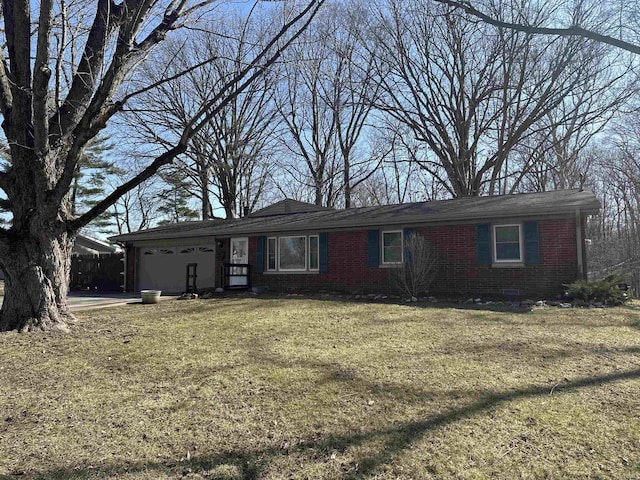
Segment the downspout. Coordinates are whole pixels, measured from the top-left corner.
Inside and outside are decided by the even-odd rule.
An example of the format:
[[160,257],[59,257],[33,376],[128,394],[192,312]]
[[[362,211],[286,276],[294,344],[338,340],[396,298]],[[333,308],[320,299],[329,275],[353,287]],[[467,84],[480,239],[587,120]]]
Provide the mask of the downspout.
[[217,239],[218,238],[214,237],[213,242],[213,267],[212,265],[213,271],[213,290],[215,291],[217,283],[216,284],[217,263]]
[[579,278],[582,279],[586,279],[586,275],[584,265],[584,260],[583,256],[584,248],[584,241],[582,233],[582,220],[581,213],[578,208],[575,213],[576,234],[577,250],[577,259]]
[[123,278],[122,289],[123,287],[123,292],[128,292],[128,272],[127,265],[128,249],[125,247],[123,247],[123,273],[122,271]]

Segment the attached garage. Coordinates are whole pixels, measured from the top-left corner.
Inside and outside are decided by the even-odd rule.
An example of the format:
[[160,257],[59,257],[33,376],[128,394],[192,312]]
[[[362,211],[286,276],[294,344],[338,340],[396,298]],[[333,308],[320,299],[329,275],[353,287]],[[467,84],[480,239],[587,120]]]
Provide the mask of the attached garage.
[[593,193],[585,190],[563,190],[552,192],[467,198],[406,204],[336,210],[287,199],[241,218],[179,223],[112,237],[127,249],[127,288],[157,288],[165,291],[185,291],[189,275],[195,276],[198,291],[212,287],[247,288],[252,285],[283,291],[298,289],[375,293],[384,288],[397,288],[397,280],[389,273],[413,264],[414,255],[408,242],[415,239],[423,243],[434,259],[433,282],[428,294],[503,297],[545,298],[563,290],[563,285],[585,277],[586,262],[584,228],[587,215],[598,214],[600,203]]
[[184,245],[185,246],[147,247],[137,248],[137,278],[136,285],[138,290],[152,289],[161,290],[166,293],[179,293],[187,291],[193,291],[215,287],[215,250],[214,245],[202,245],[198,246]]

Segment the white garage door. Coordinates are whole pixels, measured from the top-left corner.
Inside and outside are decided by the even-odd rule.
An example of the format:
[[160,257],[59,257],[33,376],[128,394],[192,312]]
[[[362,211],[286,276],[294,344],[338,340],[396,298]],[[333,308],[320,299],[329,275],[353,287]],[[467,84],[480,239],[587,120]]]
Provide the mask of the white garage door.
[[187,290],[187,265],[196,263],[196,285],[198,289],[213,288],[215,280],[215,258],[213,246],[186,246],[182,247],[160,248],[140,248],[138,252],[138,290],[151,289],[161,290],[167,293],[180,293]]

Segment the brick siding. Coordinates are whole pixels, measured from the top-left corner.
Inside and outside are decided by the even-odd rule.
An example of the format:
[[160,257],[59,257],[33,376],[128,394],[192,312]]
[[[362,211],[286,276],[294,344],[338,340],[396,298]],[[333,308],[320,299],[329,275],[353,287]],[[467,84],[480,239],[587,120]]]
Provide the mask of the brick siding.
[[[518,290],[521,297],[539,298],[551,296],[561,292],[564,284],[578,279],[577,251],[574,219],[553,219],[538,221],[539,244],[541,264],[521,267],[500,267],[476,264],[476,224],[415,228],[416,232],[426,237],[437,252],[438,260],[434,281],[430,290],[430,294],[453,296],[502,296],[505,290]],[[265,286],[274,291],[316,290],[339,291],[357,293],[394,293],[388,267],[368,267],[366,248],[367,232],[363,231],[328,232],[328,269],[326,273],[283,274],[266,272],[262,274],[252,273],[252,286]],[[249,263],[255,266],[257,237],[249,237]]]

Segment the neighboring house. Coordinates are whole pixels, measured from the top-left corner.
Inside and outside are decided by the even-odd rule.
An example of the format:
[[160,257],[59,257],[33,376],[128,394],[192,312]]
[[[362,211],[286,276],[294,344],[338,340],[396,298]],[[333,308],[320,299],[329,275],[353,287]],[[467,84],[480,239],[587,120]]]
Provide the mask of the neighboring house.
[[[122,248],[117,245],[111,244],[85,235],[77,234],[72,250],[72,256],[91,254],[93,255],[104,254],[108,254],[122,252]],[[0,280],[4,280],[4,274],[0,270]]]
[[[246,283],[283,291],[291,289],[361,292],[392,292],[388,272],[404,260],[404,240],[411,234],[423,235],[437,251],[438,263],[431,289],[432,294],[479,295],[548,296],[560,292],[563,284],[586,276],[584,228],[586,216],[598,213],[601,204],[591,191],[564,190],[551,192],[470,198],[340,210],[320,207],[292,200],[284,200],[243,218],[173,224],[111,238],[126,248],[127,290],[158,289],[169,292],[180,292],[192,288],[234,287]],[[232,267],[229,262],[250,267]]]
[[91,237],[85,235],[77,234],[72,251],[72,255],[82,255],[91,254],[95,255],[102,254],[108,254],[121,252],[122,250],[119,246]]

